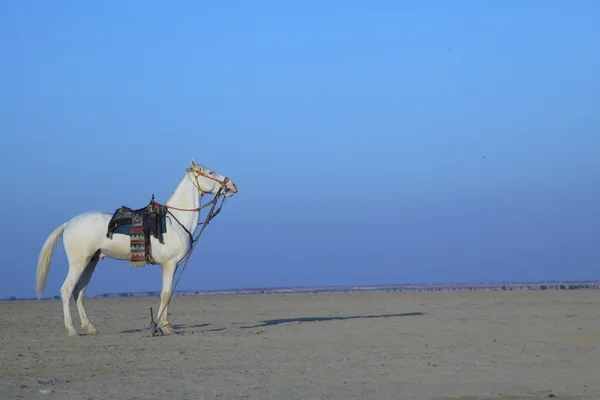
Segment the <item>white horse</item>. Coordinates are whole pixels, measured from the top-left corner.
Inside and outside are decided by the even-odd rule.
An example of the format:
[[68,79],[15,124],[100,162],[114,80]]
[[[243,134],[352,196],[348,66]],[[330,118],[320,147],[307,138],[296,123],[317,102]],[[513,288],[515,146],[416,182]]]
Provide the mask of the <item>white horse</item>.
[[[68,274],[60,290],[63,308],[65,326],[69,336],[79,336],[73,325],[69,307],[71,295],[75,298],[83,329],[91,336],[99,333],[87,317],[83,304],[84,294],[98,261],[106,257],[121,260],[131,260],[130,236],[116,233],[107,239],[107,228],[113,213],[91,211],[77,215],[54,230],[45,241],[38,259],[37,274],[37,295],[39,300],[45,286],[53,253],[58,241],[62,235],[69,266]],[[176,218],[167,218],[167,229],[163,236],[163,244],[151,236],[151,254],[156,263],[161,265],[163,273],[158,325],[166,335],[174,332],[168,320],[168,298],[177,266],[190,254],[191,238],[198,225],[200,214],[199,207],[202,196],[206,193],[216,195],[221,188],[224,196],[229,197],[237,192],[237,185],[230,180],[199,164],[192,159],[190,166],[165,205]]]

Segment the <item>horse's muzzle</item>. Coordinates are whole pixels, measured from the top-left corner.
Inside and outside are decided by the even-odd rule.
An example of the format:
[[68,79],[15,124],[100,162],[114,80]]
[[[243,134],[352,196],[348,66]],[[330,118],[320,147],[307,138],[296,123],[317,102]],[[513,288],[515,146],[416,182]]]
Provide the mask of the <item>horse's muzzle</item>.
[[238,192],[238,189],[236,184],[230,180],[228,180],[225,186],[225,196],[229,197]]

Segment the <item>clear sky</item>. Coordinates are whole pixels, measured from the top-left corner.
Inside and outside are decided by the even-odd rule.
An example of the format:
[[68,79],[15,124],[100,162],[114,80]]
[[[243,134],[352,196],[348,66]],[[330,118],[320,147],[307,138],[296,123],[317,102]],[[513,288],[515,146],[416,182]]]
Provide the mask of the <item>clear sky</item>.
[[[8,1],[0,3],[0,122],[1,230],[0,296],[35,297],[36,260],[45,239],[55,227],[87,209],[113,212],[118,206],[143,207],[154,193],[158,202],[167,200],[192,158],[237,181],[239,192],[207,229],[177,289],[209,289],[290,285],[356,285],[363,284],[600,279],[600,111],[600,2],[595,0],[563,1],[323,1],[181,2],[117,1],[85,2],[73,1],[44,2]],[[132,269],[126,261],[102,260],[87,293],[160,290],[160,266]],[[68,270],[61,241],[54,258],[44,296],[56,296]]]

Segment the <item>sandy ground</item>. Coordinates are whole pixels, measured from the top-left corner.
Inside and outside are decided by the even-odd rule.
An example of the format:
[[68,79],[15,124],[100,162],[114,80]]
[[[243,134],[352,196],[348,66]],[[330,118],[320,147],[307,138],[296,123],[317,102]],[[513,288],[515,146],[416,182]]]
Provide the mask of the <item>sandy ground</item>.
[[[600,399],[600,291],[366,293],[193,297],[174,298],[170,318],[179,334],[153,338],[148,328],[150,307],[158,307],[158,298],[88,300],[86,304],[89,316],[100,332],[98,336],[66,337],[59,301],[0,302],[0,399],[237,399],[463,399]],[[74,304],[72,310],[74,321],[80,323]]]

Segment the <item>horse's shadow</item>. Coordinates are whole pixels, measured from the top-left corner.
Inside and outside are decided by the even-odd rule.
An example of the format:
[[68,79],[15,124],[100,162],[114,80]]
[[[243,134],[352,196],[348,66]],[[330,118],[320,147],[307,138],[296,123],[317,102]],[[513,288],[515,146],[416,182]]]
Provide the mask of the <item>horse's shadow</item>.
[[[324,322],[341,320],[364,319],[393,318],[398,317],[421,316],[426,314],[422,312],[412,312],[410,313],[382,314],[370,315],[337,316],[321,317],[308,317],[288,318],[264,320],[259,324],[247,326],[241,326],[240,329],[247,329],[272,326],[288,323]],[[174,329],[199,328],[210,326],[212,324],[207,323],[203,324],[191,324],[187,325],[181,324],[172,325]],[[121,331],[121,333],[137,333],[149,330],[149,326],[145,328],[135,329]],[[215,332],[224,330],[224,328],[207,329],[205,332]]]
[[375,315],[365,315],[343,316],[317,317],[284,318],[280,319],[263,320],[260,324],[249,326],[242,326],[241,329],[246,329],[264,327],[289,323],[323,322],[340,320],[363,319],[390,318],[398,317],[419,316],[426,315],[422,312],[414,312],[410,313],[385,314]]
[[[176,324],[172,325],[174,329],[196,328],[200,328],[212,325],[208,323],[204,323],[206,324],[192,324],[188,325],[180,324]],[[137,333],[142,332],[150,329],[149,325],[148,327],[136,329],[133,329],[121,331],[121,333]]]

